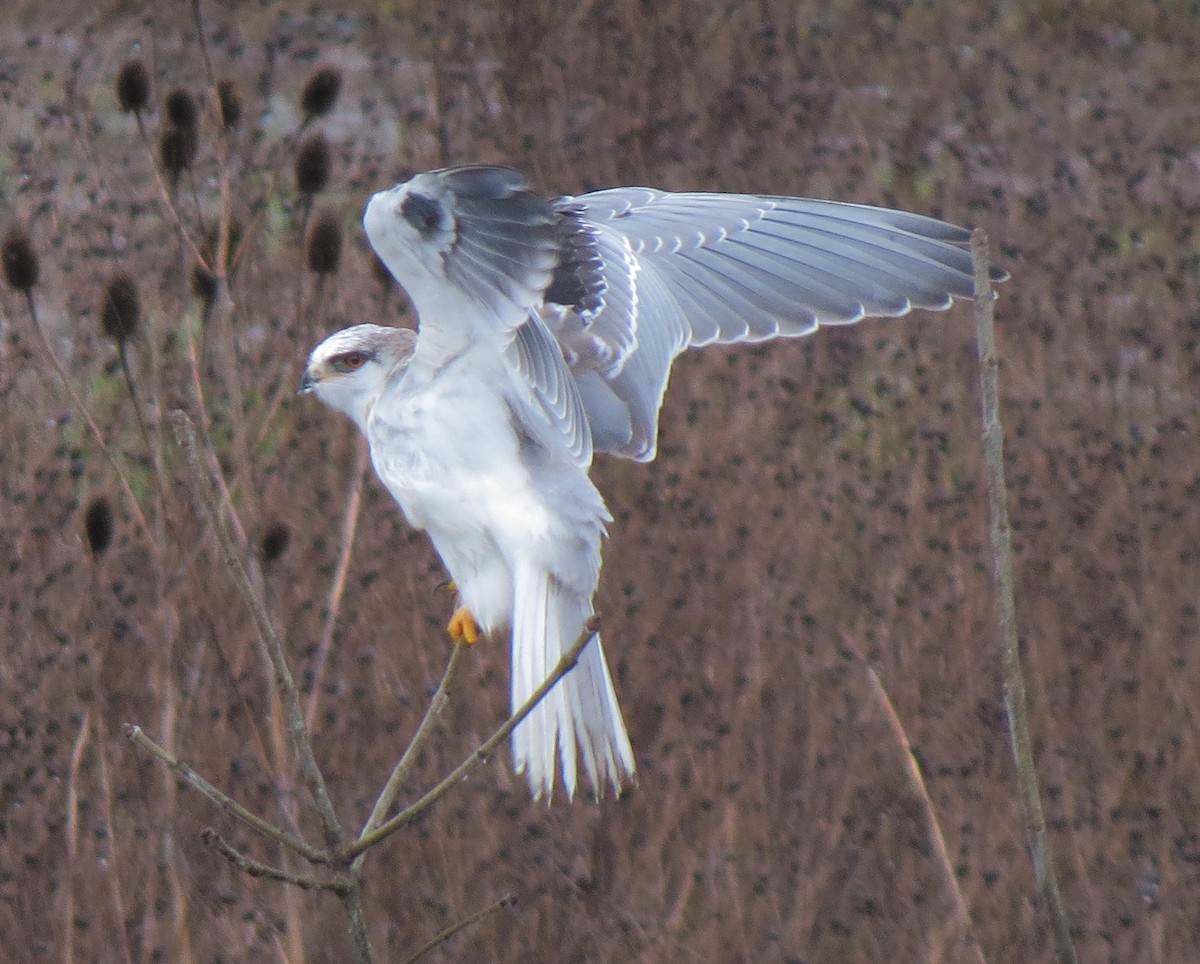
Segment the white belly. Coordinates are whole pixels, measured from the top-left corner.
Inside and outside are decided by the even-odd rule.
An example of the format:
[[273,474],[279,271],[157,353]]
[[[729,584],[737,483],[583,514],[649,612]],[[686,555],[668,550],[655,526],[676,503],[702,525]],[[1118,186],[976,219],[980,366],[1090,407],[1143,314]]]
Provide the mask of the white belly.
[[507,373],[459,359],[448,364],[432,381],[419,370],[407,372],[402,390],[390,394],[386,409],[371,413],[367,429],[376,470],[413,525],[428,532],[468,607],[485,630],[493,631],[511,621],[515,556],[525,544],[545,542],[554,512],[546,504],[520,457],[519,441],[507,406],[498,400],[497,381]]

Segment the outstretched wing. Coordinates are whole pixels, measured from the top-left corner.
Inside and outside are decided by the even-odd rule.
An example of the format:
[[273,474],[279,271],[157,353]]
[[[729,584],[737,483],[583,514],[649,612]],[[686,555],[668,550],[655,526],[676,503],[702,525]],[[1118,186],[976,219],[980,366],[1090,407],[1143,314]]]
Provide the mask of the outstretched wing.
[[[561,344],[578,381],[598,449],[643,461],[655,457],[658,415],[673,359],[688,347],[810,334],[822,325],[847,324],[872,316],[900,316],[915,308],[940,311],[974,292],[968,229],[918,215],[868,206],[788,197],[666,192],[633,186],[601,191],[555,202],[564,225],[559,266],[546,294],[543,316]],[[1003,280],[1007,273],[993,269],[994,280]]]

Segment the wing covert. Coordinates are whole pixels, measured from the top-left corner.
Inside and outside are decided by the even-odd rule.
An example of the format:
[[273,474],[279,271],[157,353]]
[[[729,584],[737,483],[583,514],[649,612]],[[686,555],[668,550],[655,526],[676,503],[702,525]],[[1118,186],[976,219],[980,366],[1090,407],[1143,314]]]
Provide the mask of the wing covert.
[[[505,354],[508,361],[520,374],[539,410],[533,419],[522,418],[528,428],[557,450],[564,447],[574,463],[585,466],[590,464],[593,452],[591,427],[574,376],[568,368],[561,348],[538,316],[531,313],[527,321],[516,330]],[[517,403],[523,415],[528,406]]]

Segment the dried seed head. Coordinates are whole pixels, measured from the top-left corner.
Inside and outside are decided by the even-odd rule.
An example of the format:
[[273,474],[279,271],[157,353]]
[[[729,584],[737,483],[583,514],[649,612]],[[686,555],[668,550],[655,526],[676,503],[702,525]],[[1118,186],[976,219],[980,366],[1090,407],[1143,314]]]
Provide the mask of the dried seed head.
[[93,500],[86,510],[84,517],[84,528],[85,536],[92,554],[97,557],[104,554],[111,545],[114,527],[112,507],[106,498],[100,497]]
[[217,83],[217,94],[219,110],[222,124],[226,130],[231,130],[237,127],[240,122],[242,114],[242,98],[239,86],[233,78],[224,78]]
[[2,258],[4,275],[11,287],[18,291],[29,293],[37,283],[39,276],[39,263],[27,231],[23,227],[14,226],[9,229],[4,238],[2,246]]
[[203,302],[205,316],[209,313],[215,301],[217,289],[216,276],[198,262],[193,268],[192,281],[192,288],[194,295]]
[[328,142],[320,132],[308,136],[301,144],[296,155],[294,169],[298,189],[302,194],[315,195],[324,190],[328,183],[331,169],[331,152]]
[[169,123],[162,128],[159,142],[160,160],[163,168],[170,176],[173,184],[177,183],[182,172],[190,167],[197,151],[197,138],[195,129]]
[[130,275],[123,273],[112,276],[103,293],[100,313],[103,332],[120,344],[125,342],[136,334],[141,318],[140,299],[136,283]]
[[195,99],[186,89],[178,87],[173,89],[166,95],[164,106],[166,116],[171,124],[185,128],[196,129],[198,121],[198,110]]
[[[210,310],[215,299],[217,287],[216,276],[203,265],[198,263],[193,267],[192,280],[192,289],[194,294],[204,302],[206,313]],[[227,269],[233,265],[242,241],[243,231],[241,223],[235,218],[230,222],[226,264]],[[218,241],[218,230],[215,226],[208,232],[200,245],[200,252],[204,259],[205,264],[211,265],[215,263]]]
[[319,274],[331,274],[336,272],[340,264],[342,248],[342,233],[340,223],[334,215],[324,211],[315,221],[309,231],[306,248],[307,264],[310,270]]
[[301,107],[307,121],[327,113],[332,109],[339,95],[342,83],[342,75],[339,69],[329,66],[322,66],[313,70],[306,81],[301,96]]
[[118,73],[116,86],[119,105],[124,112],[139,112],[145,109],[148,103],[150,94],[150,79],[148,70],[140,59],[131,59],[124,63]]
[[279,559],[286,550],[290,541],[290,531],[288,527],[280,522],[269,527],[263,534],[260,541],[260,552],[264,562],[269,564]]

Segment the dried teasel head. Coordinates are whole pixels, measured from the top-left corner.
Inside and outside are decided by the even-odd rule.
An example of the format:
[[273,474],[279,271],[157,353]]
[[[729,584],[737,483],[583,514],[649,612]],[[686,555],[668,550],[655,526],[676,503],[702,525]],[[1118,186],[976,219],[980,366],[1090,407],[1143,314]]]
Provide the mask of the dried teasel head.
[[319,132],[308,136],[299,146],[295,160],[294,169],[297,186],[300,193],[312,196],[324,190],[330,178],[331,162],[331,150],[325,137]]
[[337,68],[326,65],[315,68],[307,79],[301,94],[301,107],[304,114],[306,123],[312,119],[327,114],[335,104],[342,86],[342,74]]
[[176,87],[169,92],[164,101],[164,111],[169,123],[181,127],[194,129],[198,126],[199,112],[195,99],[189,91],[181,87]]
[[160,161],[163,168],[169,175],[173,185],[177,184],[182,172],[190,167],[195,157],[197,149],[197,138],[195,129],[169,123],[164,125],[160,133],[159,146]]
[[140,298],[136,282],[131,276],[125,273],[118,273],[110,279],[103,292],[100,310],[101,327],[104,333],[119,344],[123,344],[137,333],[141,319],[141,311]]
[[171,90],[164,100],[164,112],[165,118],[160,134],[159,145],[160,161],[163,168],[169,175],[173,185],[177,184],[181,173],[192,165],[197,151],[199,111],[194,97],[184,88],[178,87]]
[[119,105],[123,111],[139,113],[145,109],[149,101],[150,93],[150,75],[144,63],[139,59],[129,59],[122,65],[117,75],[116,88]]
[[219,112],[223,129],[232,130],[239,125],[242,115],[242,97],[240,88],[235,80],[231,78],[223,78],[217,84],[216,88]]
[[267,528],[260,538],[259,549],[263,561],[268,564],[272,563],[279,559],[286,550],[290,542],[290,530],[285,524],[277,523]]
[[37,284],[40,271],[39,262],[28,233],[22,226],[12,226],[5,234],[0,250],[0,259],[7,282],[13,289],[28,294]]
[[338,220],[332,213],[322,212],[316,219],[309,230],[306,245],[306,258],[308,269],[322,275],[335,273],[340,265],[343,240],[341,226]]
[[90,551],[95,558],[103,555],[110,547],[114,531],[113,507],[105,497],[98,497],[89,504],[84,515],[84,532]]

